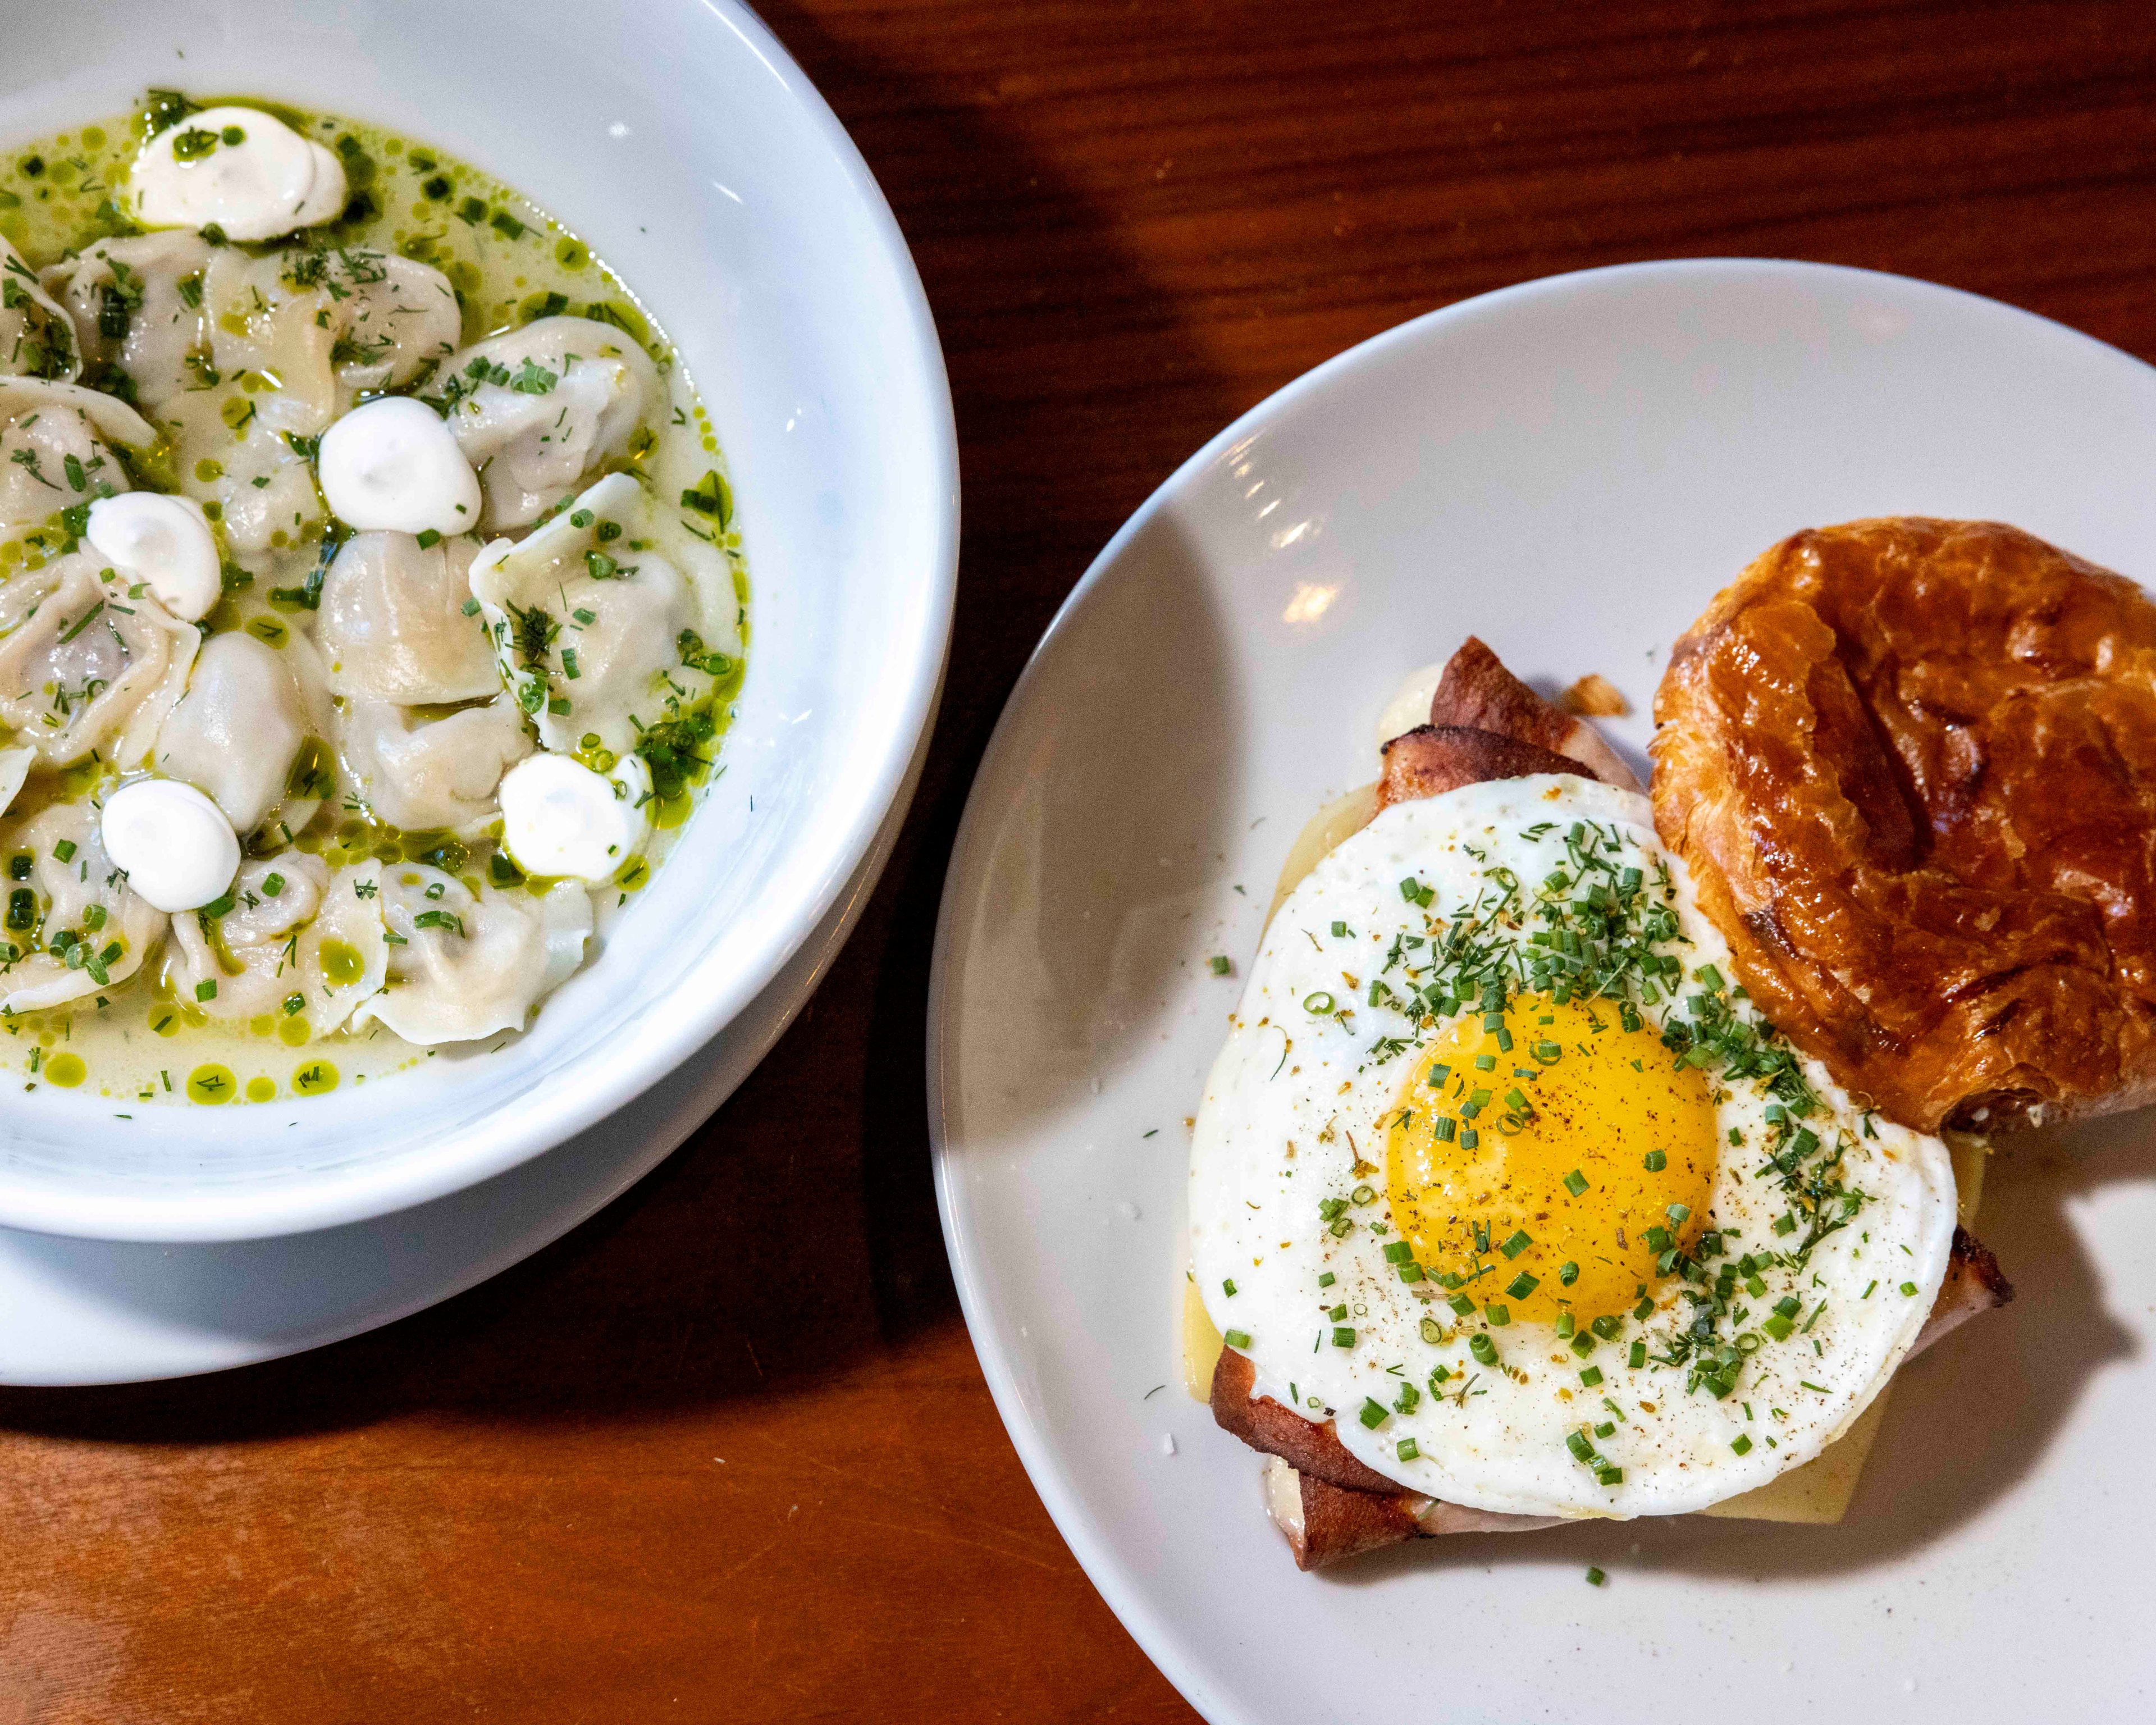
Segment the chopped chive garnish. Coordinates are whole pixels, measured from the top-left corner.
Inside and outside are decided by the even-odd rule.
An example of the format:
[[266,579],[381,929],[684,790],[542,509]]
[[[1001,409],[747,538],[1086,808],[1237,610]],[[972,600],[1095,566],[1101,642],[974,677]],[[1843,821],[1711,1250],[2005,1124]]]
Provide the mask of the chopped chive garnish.
[[1515,1258],[1532,1244],[1532,1238],[1522,1230],[1517,1230],[1500,1245],[1500,1250],[1507,1259]]
[[1753,1445],[1748,1435],[1740,1434],[1730,1444],[1731,1450],[1738,1455],[1741,1456],[1748,1453]]
[[1409,1461],[1419,1458],[1419,1446],[1415,1440],[1410,1437],[1399,1440],[1396,1445],[1397,1458],[1402,1461]]
[[1358,1412],[1358,1420],[1366,1429],[1375,1430],[1383,1423],[1389,1416],[1387,1409],[1373,1399],[1366,1398],[1365,1403]]
[[1208,961],[1212,972],[1216,976],[1229,975],[1231,967],[1229,959],[1223,955],[1214,955]]
[[1635,1340],[1630,1346],[1628,1356],[1628,1364],[1631,1369],[1643,1368],[1646,1363],[1647,1351],[1645,1343]]
[[1915,1296],[1918,1291],[1918,1286],[1914,1281],[1906,1281],[1900,1285],[1900,1291],[1905,1296]]
[[1522,1271],[1508,1284],[1505,1291],[1508,1298],[1517,1300],[1525,1298],[1532,1292],[1539,1284],[1537,1278]]
[[1353,1347],[1356,1338],[1356,1332],[1352,1327],[1335,1327],[1332,1332],[1332,1340],[1334,1346],[1344,1348]]
[[1491,1302],[1484,1307],[1485,1319],[1491,1327],[1503,1327],[1510,1325],[1511,1318],[1509,1308],[1502,1304]]
[[1599,1367],[1590,1365],[1582,1369],[1578,1374],[1578,1380],[1583,1387],[1590,1389],[1599,1385],[1604,1380],[1604,1374]]
[[1495,1366],[1498,1361],[1495,1343],[1486,1333],[1479,1332],[1471,1337],[1469,1344],[1470,1352],[1476,1360],[1486,1365]]
[[1575,1168],[1564,1177],[1563,1183],[1568,1193],[1574,1197],[1581,1196],[1588,1189],[1589,1183],[1580,1169]]
[[1579,1273],[1579,1267],[1575,1261],[1568,1260],[1559,1267],[1558,1280],[1562,1285],[1569,1286],[1577,1281]]
[[1223,1283],[1224,1293],[1231,1298],[1237,1294],[1237,1286],[1233,1279],[1225,1279]]
[[1321,1287],[1329,1287],[1334,1284],[1337,1278],[1333,1272],[1327,1271],[1321,1273],[1318,1278],[1318,1283]]
[[1646,1153],[1644,1158],[1644,1167],[1647,1172],[1656,1173],[1663,1171],[1668,1166],[1666,1152],[1657,1149]]
[[1251,1338],[1248,1332],[1232,1328],[1225,1332],[1223,1338],[1225,1344],[1229,1347],[1239,1349],[1246,1349],[1250,1345]]
[[1606,1574],[1600,1568],[1591,1566],[1585,1571],[1585,1579],[1589,1584],[1598,1587],[1603,1586],[1606,1580]]

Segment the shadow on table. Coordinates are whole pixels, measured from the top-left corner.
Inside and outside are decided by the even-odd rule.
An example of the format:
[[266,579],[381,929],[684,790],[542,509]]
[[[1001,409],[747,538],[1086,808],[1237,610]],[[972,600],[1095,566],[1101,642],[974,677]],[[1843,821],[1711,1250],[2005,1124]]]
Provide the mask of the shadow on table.
[[971,777],[1004,699],[1056,605],[1113,527],[1194,448],[1247,403],[1229,399],[1170,297],[1118,248],[1113,218],[1006,131],[975,91],[925,86],[891,67],[856,60],[788,6],[761,8],[850,128],[908,234],[943,336],[957,410],[966,492],[963,578],[944,706],[912,814],[859,929],[803,1016],[732,1101],[635,1190],[533,1259],[429,1312],[309,1354],[203,1378],[102,1389],[0,1389],[0,1428],[96,1440],[180,1443],[238,1440],[357,1428],[418,1410],[466,1411],[511,1420],[624,1419],[814,1384],[958,1317],[930,1182],[924,1069],[927,978],[944,869]]

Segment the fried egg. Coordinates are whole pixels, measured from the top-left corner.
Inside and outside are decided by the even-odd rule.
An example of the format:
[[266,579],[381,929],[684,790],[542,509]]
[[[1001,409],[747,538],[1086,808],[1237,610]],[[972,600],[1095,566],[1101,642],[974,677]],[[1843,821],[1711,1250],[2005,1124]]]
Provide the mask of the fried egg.
[[1193,1271],[1214,1323],[1257,1368],[1258,1391],[1335,1429],[1358,1459],[1409,1489],[1477,1510],[1574,1517],[1685,1513],[1753,1489],[1816,1456],[1861,1415],[1917,1338],[1948,1266],[1955,1219],[1955,1184],[1947,1147],[1866,1111],[1778,1039],[1729,979],[1726,946],[1697,906],[1683,865],[1659,845],[1645,797],[1568,775],[1488,783],[1389,807],[1316,865],[1273,917],[1208,1085],[1194,1134],[1188,1200]]

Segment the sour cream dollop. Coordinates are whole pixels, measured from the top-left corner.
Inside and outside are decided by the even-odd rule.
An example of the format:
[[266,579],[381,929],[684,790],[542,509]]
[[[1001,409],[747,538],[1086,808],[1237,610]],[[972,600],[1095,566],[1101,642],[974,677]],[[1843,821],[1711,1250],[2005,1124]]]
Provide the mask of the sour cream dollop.
[[481,501],[479,481],[449,429],[430,408],[410,398],[386,397],[361,405],[333,423],[321,436],[317,465],[319,481],[333,515],[356,530],[459,534],[478,526]]
[[133,492],[95,501],[90,506],[85,536],[90,547],[128,583],[143,583],[167,612],[182,621],[198,621],[215,606],[222,593],[221,562],[214,536],[201,506],[193,500],[152,492]]
[[628,757],[611,777],[597,773],[566,755],[542,752],[517,763],[502,779],[498,793],[504,823],[503,844],[517,865],[528,875],[543,877],[571,876],[594,882],[608,880],[649,835],[649,773],[639,757]]
[[157,909],[171,913],[195,909],[215,901],[234,880],[240,860],[240,845],[230,823],[212,799],[193,786],[175,780],[143,779],[121,787],[105,802],[100,833],[105,851],[115,865],[127,873],[130,889]]
[[147,141],[131,170],[135,211],[144,225],[155,228],[215,226],[231,239],[267,241],[335,218],[345,207],[347,188],[343,167],[335,152],[300,136],[271,114],[244,106],[219,105],[192,114]]

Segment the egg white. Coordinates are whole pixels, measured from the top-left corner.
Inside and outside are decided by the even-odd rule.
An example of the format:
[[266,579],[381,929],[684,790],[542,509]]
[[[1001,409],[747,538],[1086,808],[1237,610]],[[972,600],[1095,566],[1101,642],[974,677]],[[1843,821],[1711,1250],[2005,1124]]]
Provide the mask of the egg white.
[[[1434,890],[1435,915],[1471,901],[1496,865],[1535,882],[1563,863],[1566,828],[1584,819],[1618,835],[1621,864],[1671,871],[1684,968],[1728,967],[1727,947],[1697,906],[1686,870],[1655,838],[1647,798],[1588,780],[1555,775],[1485,783],[1390,807],[1317,865],[1273,917],[1208,1085],[1194,1134],[1188,1200],[1193,1270],[1215,1326],[1246,1336],[1260,1393],[1324,1420],[1360,1461],[1409,1488],[1466,1507],[1527,1515],[1624,1517],[1691,1512],[1755,1487],[1817,1455],[1861,1414],[1915,1341],[1946,1271],[1955,1222],[1955,1189],[1949,1154],[1940,1142],[1866,1114],[1810,1062],[1804,1073],[1827,1112],[1806,1122],[1824,1138],[1846,1131],[1845,1183],[1866,1199],[1854,1222],[1818,1243],[1802,1268],[1769,1266],[1752,1324],[1785,1294],[1800,1299],[1804,1327],[1751,1355],[1732,1395],[1686,1392],[1684,1368],[1627,1364],[1631,1340],[1658,1354],[1691,1313],[1674,1281],[1653,1289],[1656,1312],[1583,1360],[1545,1325],[1518,1322],[1495,1332],[1502,1371],[1471,1358],[1468,1322],[1440,1347],[1422,1338],[1425,1317],[1455,1324],[1436,1284],[1404,1285],[1383,1255],[1385,1227],[1384,1130],[1412,1055],[1380,1059],[1373,1045],[1407,1027],[1389,1009],[1354,1000],[1353,1014],[1313,1013],[1304,1004],[1315,994],[1348,998],[1342,970],[1374,975],[1395,933],[1423,932],[1423,911],[1404,901],[1399,883],[1410,875]],[[1720,1160],[1712,1183],[1712,1224],[1738,1238],[1730,1254],[1776,1249],[1773,1222],[1789,1204],[1775,1179],[1753,1178],[1764,1159],[1770,1097],[1756,1081],[1714,1081]],[[1616,1428],[1594,1447],[1624,1478],[1605,1485],[1565,1446],[1567,1435],[1599,1421]],[[1346,1197],[1360,1184],[1378,1196],[1345,1212],[1356,1224],[1337,1238],[1318,1214],[1321,1200]],[[1347,1304],[1354,1345],[1332,1346],[1329,1308]],[[1388,1409],[1374,1430],[1356,1417],[1368,1399]],[[1403,1383],[1421,1393],[1411,1411],[1395,1410]],[[1676,1002],[1641,1007],[1651,1030]],[[1604,1375],[1591,1389],[1578,1381],[1590,1363]]]

